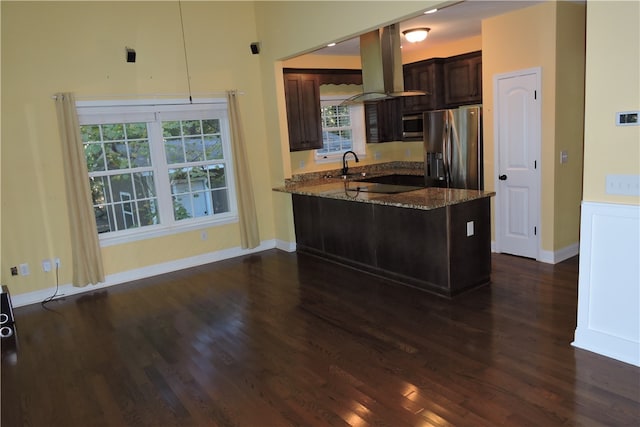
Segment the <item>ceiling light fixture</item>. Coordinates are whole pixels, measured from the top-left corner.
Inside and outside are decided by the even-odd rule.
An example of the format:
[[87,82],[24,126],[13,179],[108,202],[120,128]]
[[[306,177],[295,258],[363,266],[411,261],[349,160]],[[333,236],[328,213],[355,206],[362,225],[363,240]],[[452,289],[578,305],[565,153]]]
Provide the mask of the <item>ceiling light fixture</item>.
[[405,35],[406,40],[412,43],[420,42],[426,39],[430,28],[416,28],[403,31],[404,37]]
[[334,42],[327,44],[327,47],[331,47],[336,46],[336,43]]
[[439,10],[436,8],[434,9],[428,10],[423,13],[425,14],[431,14],[436,12]]

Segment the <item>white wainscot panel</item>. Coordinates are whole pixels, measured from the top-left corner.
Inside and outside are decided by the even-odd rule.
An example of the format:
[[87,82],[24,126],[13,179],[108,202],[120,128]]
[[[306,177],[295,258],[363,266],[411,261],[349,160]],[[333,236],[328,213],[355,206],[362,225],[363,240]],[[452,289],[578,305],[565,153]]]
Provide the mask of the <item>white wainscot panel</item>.
[[578,312],[578,322],[573,345],[591,351],[629,363],[640,366],[640,206],[636,206],[582,202]]

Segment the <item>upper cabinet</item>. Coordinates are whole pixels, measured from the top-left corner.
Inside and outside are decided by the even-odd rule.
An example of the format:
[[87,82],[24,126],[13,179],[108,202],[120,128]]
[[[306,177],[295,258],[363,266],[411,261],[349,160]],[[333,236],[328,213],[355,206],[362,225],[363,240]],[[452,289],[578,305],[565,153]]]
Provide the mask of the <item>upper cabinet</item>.
[[402,138],[402,119],[401,98],[394,98],[365,104],[366,143],[378,143],[394,141],[400,141]]
[[420,112],[443,108],[444,104],[444,92],[443,88],[444,84],[444,59],[439,58],[435,58],[404,65],[403,69],[404,81],[404,87],[406,91],[416,90],[426,92],[426,95],[408,96],[403,99],[403,113]]
[[322,129],[321,125],[320,84],[362,84],[361,70],[294,69],[284,69],[284,84],[286,103],[290,151],[299,151],[323,148]]
[[320,106],[319,83],[317,75],[293,74],[284,74],[284,83],[287,113],[290,151],[296,151],[322,148],[323,144],[322,135]]
[[451,107],[468,104],[482,103],[482,60],[481,51],[477,51],[469,53],[446,58],[444,64],[444,101],[447,107]]

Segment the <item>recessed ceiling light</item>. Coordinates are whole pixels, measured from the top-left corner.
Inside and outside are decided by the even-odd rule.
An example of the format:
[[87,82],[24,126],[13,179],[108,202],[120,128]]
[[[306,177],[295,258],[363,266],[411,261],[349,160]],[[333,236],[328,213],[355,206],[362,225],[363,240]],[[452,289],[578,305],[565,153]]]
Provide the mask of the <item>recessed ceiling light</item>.
[[336,45],[335,41],[334,43],[330,43],[326,46],[328,47],[332,47]]
[[431,14],[436,12],[439,10],[436,8],[434,9],[432,9],[424,12],[424,14]]

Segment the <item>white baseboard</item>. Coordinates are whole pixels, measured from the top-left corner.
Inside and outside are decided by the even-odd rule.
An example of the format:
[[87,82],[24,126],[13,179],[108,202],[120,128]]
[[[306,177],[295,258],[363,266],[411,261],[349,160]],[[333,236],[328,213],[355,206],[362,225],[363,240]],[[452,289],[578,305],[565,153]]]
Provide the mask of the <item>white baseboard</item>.
[[555,251],[550,251],[540,250],[538,260],[545,263],[554,264],[561,262],[579,254],[579,244],[577,242],[573,244]]
[[[547,251],[541,250],[537,261],[553,264],[559,263],[576,255],[578,255],[579,251],[579,243],[576,243],[563,248],[556,251]],[[494,253],[498,253],[496,247],[496,242],[491,240],[491,251]]]
[[590,351],[628,363],[640,366],[640,267],[638,263],[640,256],[640,206],[603,203],[582,202],[580,236],[580,260],[578,290],[578,317],[573,346]]
[[278,249],[288,252],[295,252],[297,247],[296,242],[289,242],[281,240],[276,240],[275,247]]
[[[104,282],[94,285],[90,285],[83,287],[75,287],[70,284],[59,285],[58,293],[60,297],[74,295],[87,292],[91,292],[112,286],[132,281],[180,270],[236,257],[264,251],[281,246],[290,248],[290,245],[286,245],[282,242],[273,240],[263,241],[258,247],[251,249],[243,249],[236,247],[177,260],[140,268],[123,272],[107,275]],[[41,302],[55,293],[55,287],[11,296],[11,301],[14,308]]]

